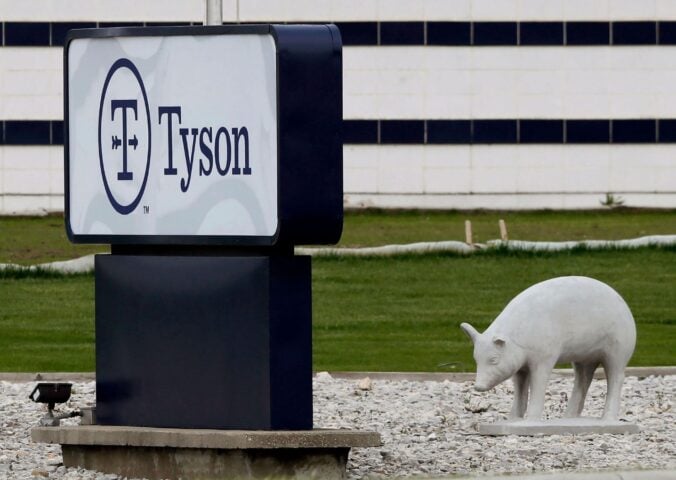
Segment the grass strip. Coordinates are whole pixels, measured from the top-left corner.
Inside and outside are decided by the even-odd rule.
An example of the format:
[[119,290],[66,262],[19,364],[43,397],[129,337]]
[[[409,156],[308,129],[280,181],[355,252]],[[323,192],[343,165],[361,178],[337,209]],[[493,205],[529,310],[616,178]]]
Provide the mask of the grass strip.
[[[314,345],[314,366],[316,370],[437,371],[465,371],[474,369],[471,345],[459,328],[461,322],[468,321],[483,331],[516,294],[536,282],[561,275],[587,275],[608,283],[624,297],[634,313],[638,330],[638,342],[631,366],[676,365],[676,248],[642,248],[634,250],[576,250],[565,252],[488,251],[469,256],[453,254],[417,255],[383,258],[324,257],[313,259]],[[14,277],[0,272],[0,371],[90,371],[94,369],[94,281],[92,275],[54,276],[50,273]]]

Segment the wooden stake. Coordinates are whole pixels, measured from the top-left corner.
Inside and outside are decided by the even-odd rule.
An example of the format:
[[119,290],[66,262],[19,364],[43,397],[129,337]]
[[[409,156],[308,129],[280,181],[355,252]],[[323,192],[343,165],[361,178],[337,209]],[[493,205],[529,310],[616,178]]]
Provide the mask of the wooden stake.
[[470,220],[466,220],[465,223],[465,229],[466,243],[470,245],[474,245],[473,244],[472,225]]
[[500,234],[502,241],[506,241],[508,240],[508,236],[506,224],[504,220],[503,219],[499,219],[499,224]]

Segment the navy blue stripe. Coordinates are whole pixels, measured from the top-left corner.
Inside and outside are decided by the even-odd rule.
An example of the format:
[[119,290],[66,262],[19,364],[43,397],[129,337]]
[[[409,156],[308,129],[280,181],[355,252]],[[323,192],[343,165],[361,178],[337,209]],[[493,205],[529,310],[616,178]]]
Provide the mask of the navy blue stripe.
[[[427,22],[416,21],[396,22],[375,22],[337,22],[345,46],[364,45],[465,45],[484,46],[497,45],[522,46],[593,45],[676,45],[676,22],[668,21],[602,22]],[[113,27],[126,26],[169,26],[202,25],[198,22],[0,22],[0,38],[4,38],[3,46],[61,46],[67,30],[74,28]]]
[[612,120],[612,143],[655,143],[657,140],[657,121],[650,119],[643,119],[635,120]]
[[380,24],[380,45],[425,45],[424,27],[424,22],[385,22]]
[[520,120],[519,125],[519,137],[520,143],[564,143],[564,120]]
[[520,45],[564,45],[564,32],[563,23],[559,22],[522,22],[520,25]]
[[50,23],[10,22],[12,23],[5,23],[4,42],[5,46],[50,46]]
[[472,44],[472,39],[471,30],[472,24],[469,22],[427,22],[427,45],[468,46]]
[[425,140],[425,120],[388,120],[386,121],[380,121],[380,143],[385,144],[422,144]]
[[[545,119],[499,119],[413,120],[384,120],[367,119],[363,120],[343,120],[343,144],[542,144],[572,144],[611,143],[615,144],[676,143],[676,119]],[[0,144],[11,145],[62,145],[64,140],[63,121],[18,121],[6,120],[0,122]]]
[[657,42],[661,45],[672,45],[676,44],[676,22],[671,21],[669,22],[659,22],[658,27],[659,37]]
[[4,121],[4,144],[9,145],[49,145],[51,142],[50,125],[50,121]]
[[518,45],[518,24],[515,22],[478,22],[473,24],[473,45],[481,46],[504,45]]
[[345,23],[336,23],[341,33],[342,41],[344,46],[374,45],[378,45],[378,24],[375,22],[345,22]]
[[566,44],[571,46],[582,45],[610,45],[610,23],[606,22],[568,22],[566,25]]
[[566,143],[610,143],[610,120],[566,120]]
[[427,120],[427,143],[432,144],[468,144],[472,142],[472,120]]
[[374,144],[378,143],[378,120],[343,120],[343,139],[344,143],[353,144]]
[[612,32],[612,41],[614,45],[655,45],[657,42],[657,22],[614,22]]
[[676,143],[676,119],[668,119],[664,120],[658,120],[658,143]]
[[51,121],[51,143],[55,145],[64,145],[64,134],[63,127],[64,121]]
[[473,130],[472,139],[473,143],[486,144],[500,144],[505,143],[507,144],[518,143],[518,122],[515,120],[494,120],[473,120],[472,125]]

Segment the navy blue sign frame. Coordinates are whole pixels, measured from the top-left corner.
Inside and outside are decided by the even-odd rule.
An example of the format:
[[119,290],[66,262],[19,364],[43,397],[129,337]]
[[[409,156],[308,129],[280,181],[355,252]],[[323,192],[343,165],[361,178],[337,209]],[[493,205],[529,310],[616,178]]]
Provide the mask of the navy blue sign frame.
[[[219,26],[143,27],[129,27],[71,30],[66,37],[64,48],[64,104],[65,222],[68,238],[74,243],[88,243],[122,245],[216,245],[230,247],[256,246],[261,247],[306,244],[332,244],[338,241],[342,232],[343,210],[342,139],[342,45],[339,30],[335,25],[224,25]],[[70,227],[68,54],[71,40],[82,38],[219,35],[240,35],[244,34],[270,34],[275,41],[277,61],[277,208],[278,228],[273,236],[149,235],[101,235],[75,234]]]

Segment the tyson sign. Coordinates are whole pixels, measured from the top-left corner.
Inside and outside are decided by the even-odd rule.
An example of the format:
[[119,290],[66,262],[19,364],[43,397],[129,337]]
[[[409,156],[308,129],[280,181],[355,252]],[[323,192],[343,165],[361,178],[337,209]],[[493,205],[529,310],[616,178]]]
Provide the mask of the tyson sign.
[[66,221],[69,237],[75,242],[261,245],[334,242],[339,236],[342,224],[341,49],[339,33],[334,26],[265,26],[121,28],[71,31],[64,50],[65,101]]

